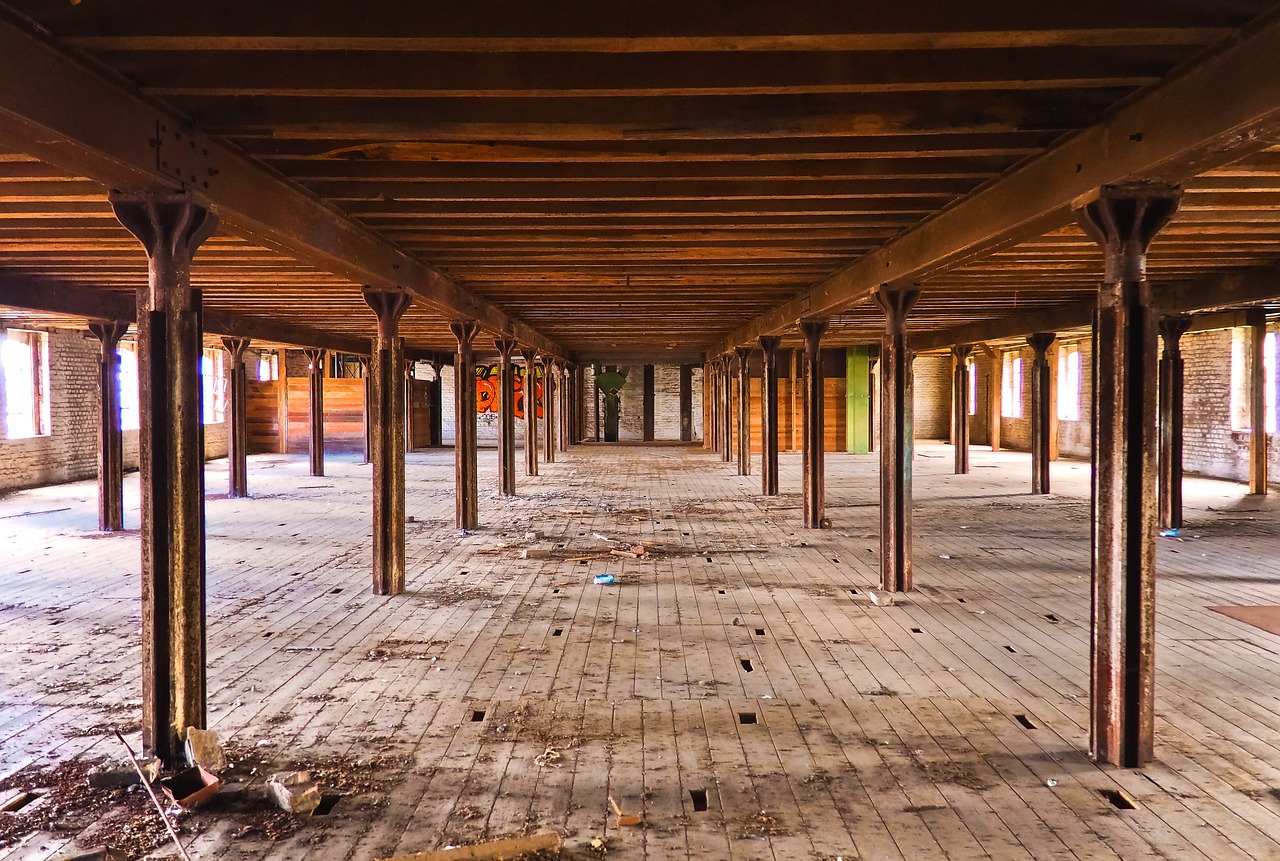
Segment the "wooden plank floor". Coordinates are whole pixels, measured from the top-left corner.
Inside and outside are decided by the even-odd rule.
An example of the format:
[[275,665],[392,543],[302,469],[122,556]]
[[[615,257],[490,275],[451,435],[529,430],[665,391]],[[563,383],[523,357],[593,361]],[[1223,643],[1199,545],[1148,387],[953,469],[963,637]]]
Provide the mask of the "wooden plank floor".
[[[697,448],[580,446],[520,484],[516,500],[494,494],[495,452],[481,450],[483,528],[465,537],[452,528],[452,450],[408,456],[408,594],[387,600],[369,594],[369,467],[335,456],[324,479],[307,477],[305,457],[259,456],[250,461],[251,500],[208,500],[209,718],[214,729],[265,762],[241,787],[251,799],[265,772],[317,756],[376,761],[385,780],[279,840],[236,832],[217,810],[187,820],[195,857],[362,859],[544,829],[562,830],[575,858],[597,837],[616,859],[1223,859],[1280,857],[1280,637],[1207,609],[1213,605],[1280,605],[1280,508],[1227,483],[1187,479],[1188,529],[1159,543],[1157,763],[1138,772],[1095,767],[1087,758],[1088,552],[1087,465],[1054,463],[1054,496],[1030,497],[1027,455],[974,449],[972,475],[951,476],[948,447],[921,443],[916,462],[915,553],[918,590],[894,608],[874,608],[865,595],[878,579],[876,456],[828,455],[829,531],[800,528],[798,456],[782,455],[782,497],[759,497],[759,483]],[[94,486],[83,483],[10,494],[0,502],[0,778],[33,764],[114,754],[113,727],[137,734],[140,683],[137,533],[95,536]],[[101,838],[93,829],[39,834],[0,850],[0,859],[49,859]],[[620,830],[606,813],[609,794],[648,826]],[[648,559],[577,558],[651,541]],[[1138,807],[1120,811],[1099,790],[1122,790]],[[129,525],[136,525],[137,477],[128,478]],[[207,486],[225,487],[225,464],[212,464]],[[617,585],[594,585],[598,573],[616,574]]]

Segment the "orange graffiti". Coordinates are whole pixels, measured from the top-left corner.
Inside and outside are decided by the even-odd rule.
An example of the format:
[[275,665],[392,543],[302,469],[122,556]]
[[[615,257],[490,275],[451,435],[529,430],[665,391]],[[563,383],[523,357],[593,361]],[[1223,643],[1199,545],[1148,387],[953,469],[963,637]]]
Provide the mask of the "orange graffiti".
[[[497,413],[499,409],[500,390],[499,366],[495,365],[476,366],[476,400],[478,413]],[[514,413],[517,418],[523,418],[525,414],[525,373],[523,367],[515,367],[514,391],[515,395]],[[538,369],[535,373],[534,394],[538,417],[543,417],[543,393],[542,370]]]

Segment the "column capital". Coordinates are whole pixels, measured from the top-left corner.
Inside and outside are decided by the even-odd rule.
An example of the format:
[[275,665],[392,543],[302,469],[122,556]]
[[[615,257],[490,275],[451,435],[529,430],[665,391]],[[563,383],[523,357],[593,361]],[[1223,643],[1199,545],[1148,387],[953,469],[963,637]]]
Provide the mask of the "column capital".
[[125,321],[98,319],[88,320],[88,329],[101,343],[104,353],[115,350],[121,338],[126,334],[130,324]]
[[1182,195],[1181,187],[1164,183],[1135,182],[1101,187],[1096,199],[1075,211],[1077,222],[1087,235],[1102,247],[1105,262],[1104,281],[1108,283],[1145,281],[1146,277],[1146,257],[1150,243],[1176,212]]
[[1027,336],[1027,342],[1034,350],[1037,361],[1043,361],[1046,357],[1047,351],[1053,344],[1056,340],[1056,334],[1051,332],[1039,332]]
[[412,298],[404,289],[366,286],[360,288],[365,302],[374,312],[378,322],[378,339],[385,342],[398,336],[398,328],[400,319],[411,304]]
[[1189,329],[1192,323],[1192,317],[1183,315],[1162,317],[1159,322],[1159,333],[1162,339],[1164,347],[1164,354],[1170,356],[1180,356],[1180,339]]
[[886,320],[886,330],[889,334],[905,333],[907,315],[918,299],[921,292],[918,286],[887,284],[881,286],[874,294],[875,300],[885,314]]
[[165,257],[189,262],[200,245],[214,233],[218,225],[218,216],[210,210],[194,202],[190,195],[178,192],[146,193],[134,193],[112,190],[107,197],[117,218],[124,227],[141,242],[150,258]]
[[963,362],[967,360],[972,353],[973,347],[971,344],[956,344],[951,349],[952,355],[959,361]]
[[775,354],[781,343],[781,337],[774,335],[765,336],[761,335],[758,340],[760,348],[764,354],[769,355]]
[[804,338],[806,355],[816,356],[820,348],[821,339],[829,327],[829,318],[823,317],[810,317],[799,320],[797,324]]
[[321,348],[303,348],[302,351],[311,364],[311,373],[323,372],[323,362],[326,354],[326,350]]
[[224,347],[229,354],[233,364],[242,364],[244,361],[244,353],[250,345],[250,339],[248,338],[226,336],[221,339]]
[[512,356],[518,345],[516,340],[512,339],[494,336],[494,341],[495,349],[499,352],[500,364],[506,365],[510,363]]
[[479,324],[474,321],[453,321],[448,325],[458,344],[458,354],[468,356],[472,354],[474,346],[474,340],[479,332]]

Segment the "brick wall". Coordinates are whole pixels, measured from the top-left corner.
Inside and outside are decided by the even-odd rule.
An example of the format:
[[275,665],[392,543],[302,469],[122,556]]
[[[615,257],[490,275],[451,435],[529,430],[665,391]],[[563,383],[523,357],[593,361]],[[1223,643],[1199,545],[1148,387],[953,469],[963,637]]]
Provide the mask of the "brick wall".
[[[93,478],[97,475],[97,431],[99,420],[98,364],[99,346],[96,339],[84,332],[54,329],[48,332],[50,434],[26,439],[0,440],[0,491]],[[226,427],[220,423],[205,426],[206,457],[226,457]],[[138,461],[138,430],[123,433],[123,462],[126,470],[136,470]]]
[[951,408],[951,357],[946,355],[938,356],[916,356],[912,365],[914,394],[913,403],[914,437],[918,439],[948,439],[950,434]]
[[[657,441],[680,441],[680,365],[655,365],[654,434]],[[644,365],[639,365],[618,366],[618,371],[627,374],[627,382],[620,392],[621,399],[619,429],[619,439],[623,441],[642,441],[643,435]],[[695,365],[692,383],[692,419],[694,440],[701,440],[703,425],[702,394],[703,368]],[[588,438],[593,438],[598,400],[595,388],[593,367],[588,366],[585,370],[586,429]]]

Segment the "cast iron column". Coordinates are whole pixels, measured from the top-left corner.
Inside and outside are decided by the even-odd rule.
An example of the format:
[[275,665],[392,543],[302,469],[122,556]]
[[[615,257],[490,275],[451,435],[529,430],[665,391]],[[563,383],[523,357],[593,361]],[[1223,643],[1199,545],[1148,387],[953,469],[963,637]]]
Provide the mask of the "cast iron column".
[[1246,311],[1246,322],[1248,333],[1248,395],[1250,431],[1250,495],[1266,495],[1268,491],[1268,439],[1265,417],[1266,413],[1264,351],[1266,331],[1266,313],[1264,308],[1251,308]]
[[549,464],[554,462],[556,449],[555,441],[556,435],[556,395],[558,389],[554,361],[544,356],[543,365],[544,390],[543,395],[544,405],[543,442],[545,462]]
[[970,381],[967,362],[972,348],[967,344],[953,346],[952,351],[955,363],[953,382],[953,408],[954,474],[968,474],[970,470],[969,421]]
[[377,334],[372,344],[367,381],[368,411],[370,427],[370,455],[372,463],[373,541],[372,589],[375,595],[398,595],[404,591],[406,558],[405,543],[405,390],[402,379],[404,363],[404,343],[398,332],[400,319],[411,303],[411,295],[401,290],[365,287],[362,292],[365,301],[378,317]]
[[721,406],[719,431],[722,443],[721,458],[726,463],[730,462],[734,457],[732,445],[733,402],[733,392],[731,362],[731,357],[727,354],[720,358]]
[[443,447],[443,390],[442,371],[443,363],[438,359],[433,359],[430,363],[433,370],[434,379],[429,391],[431,418],[429,433],[429,447]]
[[749,363],[750,348],[742,346],[735,348],[738,371],[737,436],[738,475],[750,475],[751,470],[750,433],[750,405],[751,401]]
[[1053,333],[1042,332],[1028,336],[1027,341],[1034,351],[1031,385],[1031,434],[1032,494],[1048,494],[1050,490],[1050,451],[1051,413],[1050,392],[1051,380],[1047,352],[1057,336]]
[[515,340],[494,337],[494,343],[499,355],[498,477],[499,493],[504,496],[514,496],[516,492],[515,465],[515,412],[514,369],[512,361],[512,354],[517,345]]
[[710,450],[715,453],[719,453],[719,421],[718,417],[719,403],[719,386],[718,365],[715,360],[709,360],[704,367],[704,387],[709,386],[709,407],[707,413],[707,417],[709,424],[704,433],[705,443]]
[[[324,428],[323,387],[325,351],[321,349],[303,349],[304,354],[310,363],[308,412],[309,434],[310,476],[324,476]],[[402,360],[399,386],[404,387]]]
[[188,727],[206,727],[204,503],[204,439],[201,404],[202,305],[200,292],[190,285],[190,263],[196,250],[216,229],[217,217],[182,194],[127,194],[112,192],[110,200],[118,220],[145,246],[149,259],[148,283],[137,294],[137,326],[139,362],[143,707],[143,749],[173,768],[183,761],[183,739]]
[[1158,325],[1164,348],[1160,364],[1159,425],[1160,441],[1158,473],[1158,493],[1159,525],[1163,528],[1180,529],[1183,523],[1182,503],[1184,402],[1184,362],[1180,350],[1180,338],[1191,326],[1191,317],[1180,316],[1163,318]]
[[475,321],[451,322],[450,328],[458,343],[454,366],[455,375],[455,477],[456,527],[461,530],[473,530],[478,526],[477,425],[475,367],[473,346],[479,327]]
[[413,401],[414,379],[413,372],[415,361],[406,359],[403,365],[402,382],[405,391],[404,396],[406,405],[405,416],[405,453],[414,452],[415,421],[414,416]]
[[222,342],[230,357],[228,373],[228,449],[229,497],[248,497],[247,476],[248,434],[247,399],[247,377],[244,354],[250,342],[249,338],[223,337]]
[[778,404],[777,353],[781,338],[777,336],[760,336],[759,341],[762,357],[761,393],[762,397],[761,414],[762,461],[762,495],[777,495],[779,491],[779,427]]
[[130,325],[126,321],[94,320],[89,322],[89,330],[100,342],[99,369],[100,415],[98,444],[98,490],[99,530],[107,533],[123,529],[123,467],[118,344]]
[[358,355],[357,360],[360,366],[362,379],[364,384],[362,418],[363,441],[362,464],[371,464],[371,442],[372,424],[370,411],[372,407],[372,384],[370,362],[368,358]]
[[803,403],[802,462],[803,521],[806,528],[821,529],[828,525],[825,518],[824,411],[825,401],[820,341],[829,324],[827,318],[810,318],[798,322],[805,342],[805,373]]
[[909,592],[913,587],[912,540],[912,478],[914,445],[912,355],[907,345],[906,317],[921,293],[914,287],[882,287],[875,296],[886,317],[886,331],[883,339],[880,362],[881,420],[880,478],[881,488],[881,520],[880,553],[881,589],[891,592]]
[[1099,286],[1094,332],[1095,379],[1093,425],[1093,609],[1091,663],[1091,755],[1098,761],[1128,767],[1138,767],[1152,759],[1154,742],[1155,554],[1155,458],[1157,434],[1157,316],[1151,308],[1151,289],[1146,277],[1146,255],[1150,242],[1176,211],[1181,190],[1165,185],[1136,183],[1102,188],[1098,199],[1075,213],[1083,230],[1103,247],[1105,263],[1104,283]]
[[525,427],[525,444],[526,476],[538,476],[538,437],[536,375],[536,349],[532,347],[522,347],[522,354],[525,365],[525,372],[522,391]]

